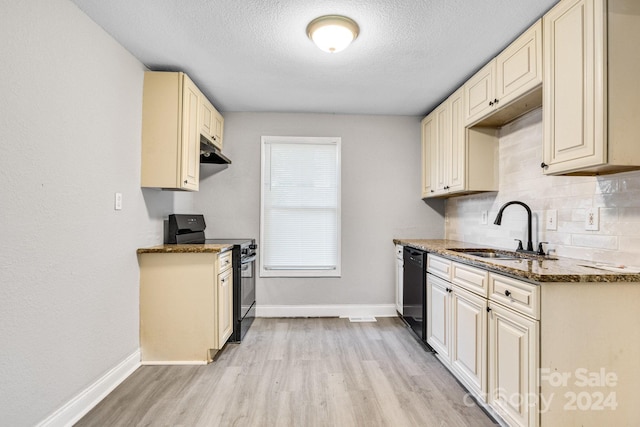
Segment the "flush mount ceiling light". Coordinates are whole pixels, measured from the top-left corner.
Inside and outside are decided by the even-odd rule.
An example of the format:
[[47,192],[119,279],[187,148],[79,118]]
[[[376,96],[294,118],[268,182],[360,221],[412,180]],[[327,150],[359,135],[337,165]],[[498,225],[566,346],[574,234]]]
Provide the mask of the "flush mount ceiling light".
[[352,41],[356,39],[359,33],[359,27],[357,23],[350,18],[338,15],[327,15],[316,18],[307,25],[307,36],[322,50],[331,53],[339,52],[349,46]]

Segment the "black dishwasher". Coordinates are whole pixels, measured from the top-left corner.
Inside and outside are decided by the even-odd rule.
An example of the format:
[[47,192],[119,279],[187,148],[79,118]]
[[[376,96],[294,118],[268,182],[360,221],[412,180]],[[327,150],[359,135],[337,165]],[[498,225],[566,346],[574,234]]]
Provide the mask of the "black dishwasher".
[[422,341],[426,341],[426,313],[425,309],[426,303],[426,252],[421,250],[405,246],[403,252],[404,269],[403,276],[403,319],[406,323]]

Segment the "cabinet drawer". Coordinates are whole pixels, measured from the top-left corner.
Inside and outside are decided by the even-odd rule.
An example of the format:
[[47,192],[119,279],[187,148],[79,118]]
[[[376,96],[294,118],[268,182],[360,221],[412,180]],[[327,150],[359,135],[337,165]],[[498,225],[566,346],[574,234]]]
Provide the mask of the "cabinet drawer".
[[540,298],[538,286],[514,279],[492,273],[489,273],[489,298],[525,315],[539,319],[539,302]]
[[221,273],[232,267],[232,251],[225,251],[227,252],[220,253],[218,256],[218,272]]
[[451,279],[452,283],[486,298],[488,291],[488,272],[484,270],[463,264],[452,262],[451,265]]
[[450,281],[451,267],[451,261],[434,255],[428,254],[427,259],[427,271],[433,274],[446,280]]

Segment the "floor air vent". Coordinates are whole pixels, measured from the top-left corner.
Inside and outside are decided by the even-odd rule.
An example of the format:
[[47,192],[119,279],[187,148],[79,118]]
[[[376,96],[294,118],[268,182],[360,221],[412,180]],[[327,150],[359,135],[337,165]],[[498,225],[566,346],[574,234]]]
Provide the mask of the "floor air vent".
[[377,322],[376,318],[373,316],[349,316],[350,323],[351,322]]

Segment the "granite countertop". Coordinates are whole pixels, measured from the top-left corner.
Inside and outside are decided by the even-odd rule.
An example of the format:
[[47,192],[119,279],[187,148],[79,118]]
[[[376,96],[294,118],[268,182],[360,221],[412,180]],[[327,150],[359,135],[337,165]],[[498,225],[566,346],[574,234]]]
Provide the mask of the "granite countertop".
[[502,259],[484,258],[450,250],[454,248],[489,248],[499,250],[505,250],[501,248],[494,248],[490,246],[451,240],[415,239],[393,239],[394,243],[421,249],[431,253],[435,253],[451,260],[480,267],[488,270],[535,282],[640,282],[640,273],[609,271],[595,267],[596,262],[554,256],[553,259],[539,259],[535,260],[525,259]]
[[227,244],[165,244],[146,248],[141,248],[137,249],[137,254],[152,253],[217,253],[226,251],[232,249],[233,245]]

